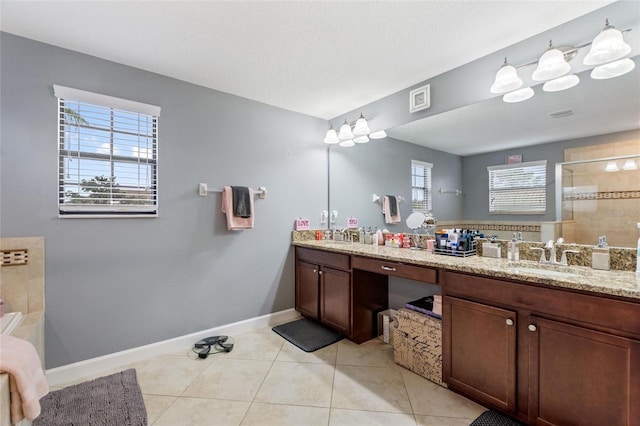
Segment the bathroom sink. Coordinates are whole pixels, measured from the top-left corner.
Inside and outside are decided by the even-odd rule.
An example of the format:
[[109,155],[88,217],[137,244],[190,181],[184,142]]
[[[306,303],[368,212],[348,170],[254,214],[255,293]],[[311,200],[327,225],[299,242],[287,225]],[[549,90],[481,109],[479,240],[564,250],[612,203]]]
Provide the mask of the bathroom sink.
[[513,266],[509,268],[515,272],[519,272],[527,274],[543,275],[544,276],[560,278],[565,277],[565,278],[572,277],[577,277],[581,275],[572,272],[552,269],[548,269],[532,267]]

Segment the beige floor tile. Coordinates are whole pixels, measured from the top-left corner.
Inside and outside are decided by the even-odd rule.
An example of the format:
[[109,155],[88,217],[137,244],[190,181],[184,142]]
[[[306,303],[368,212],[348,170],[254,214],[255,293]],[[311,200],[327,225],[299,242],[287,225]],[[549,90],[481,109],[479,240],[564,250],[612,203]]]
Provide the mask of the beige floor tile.
[[446,417],[424,416],[416,415],[416,421],[418,426],[468,426],[475,419],[456,418],[450,417]]
[[236,400],[245,401],[252,401],[272,365],[272,361],[242,360],[219,358],[208,367],[184,392],[181,396]]
[[313,406],[318,407],[330,407],[334,372],[334,367],[325,364],[280,362],[274,362],[254,401],[258,402]]
[[284,341],[280,336],[273,332],[271,334],[265,333],[258,333],[250,332],[240,334],[234,337],[234,347],[231,352],[218,354],[216,356],[222,355],[227,358],[242,359],[268,360],[270,361],[275,360],[282,346]]
[[373,339],[369,341],[359,345],[345,339],[339,342],[337,352],[336,365],[343,365],[372,366],[395,366],[393,359],[393,347],[377,339]]
[[143,394],[144,403],[147,411],[148,424],[151,425],[162,415],[177,398],[178,397],[170,396]]
[[142,393],[148,394],[178,396],[195,380],[210,363],[199,359],[193,359],[183,356],[159,356],[146,360],[137,362],[131,365],[136,369],[138,380]]
[[275,361],[288,362],[317,363],[321,363],[335,365],[338,344],[336,343],[312,352],[306,352],[287,341],[285,341]]
[[359,366],[337,365],[331,407],[338,408],[403,413],[412,413],[411,407],[402,376],[398,368]]
[[429,416],[452,417],[470,419],[474,419],[487,409],[451,391],[425,379],[405,369],[401,370],[412,406],[414,414],[419,415]]
[[329,408],[287,405],[277,404],[253,403],[249,409],[244,419],[241,424],[243,426],[297,426],[301,425],[308,426],[326,426],[329,418]]
[[249,402],[179,397],[155,423],[153,426],[235,426],[240,424],[250,404]]
[[337,409],[331,409],[329,422],[329,426],[352,426],[356,425],[379,426],[415,426],[416,422],[412,414],[400,413],[389,413],[368,411]]

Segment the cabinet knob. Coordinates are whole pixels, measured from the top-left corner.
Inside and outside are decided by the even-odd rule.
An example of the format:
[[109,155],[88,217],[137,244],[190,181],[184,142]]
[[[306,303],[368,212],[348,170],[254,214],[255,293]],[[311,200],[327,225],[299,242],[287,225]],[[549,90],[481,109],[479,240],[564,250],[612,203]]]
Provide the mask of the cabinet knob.
[[317,271],[318,270],[314,268],[313,271],[313,273],[316,273]]
[[528,327],[529,331],[534,332],[538,329],[537,328],[534,324],[529,324]]
[[512,319],[508,318],[507,320],[506,318],[506,323],[508,326],[512,326],[514,323],[514,321]]
[[324,272],[320,270],[318,273],[320,274],[318,275],[322,275],[323,273]]

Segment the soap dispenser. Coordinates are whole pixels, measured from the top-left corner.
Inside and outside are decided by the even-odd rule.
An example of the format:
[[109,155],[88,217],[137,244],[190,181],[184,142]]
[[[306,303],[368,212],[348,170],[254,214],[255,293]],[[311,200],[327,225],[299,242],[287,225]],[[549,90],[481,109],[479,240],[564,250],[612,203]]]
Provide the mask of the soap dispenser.
[[516,236],[516,233],[513,233],[512,239],[508,243],[508,251],[507,256],[509,261],[519,261],[519,245],[518,247],[519,242]]
[[606,236],[600,236],[597,246],[592,249],[592,268],[600,270],[610,270],[610,255],[608,246],[606,242]]

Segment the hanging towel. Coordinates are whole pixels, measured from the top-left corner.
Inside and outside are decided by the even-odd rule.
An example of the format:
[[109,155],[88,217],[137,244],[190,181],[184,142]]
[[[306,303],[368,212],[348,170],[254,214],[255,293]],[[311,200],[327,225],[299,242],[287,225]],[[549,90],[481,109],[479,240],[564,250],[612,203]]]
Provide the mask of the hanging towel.
[[23,419],[34,420],[40,413],[41,409],[39,400],[48,393],[49,389],[41,364],[39,357],[34,347],[30,342],[8,335],[0,335],[0,345],[2,356],[0,356],[0,372],[5,372],[9,374],[10,388],[10,405],[11,419],[14,425]]
[[238,204],[238,211],[243,214],[246,214],[248,209],[248,217],[245,217],[235,214],[234,201],[234,192],[231,186],[224,186],[222,194],[222,212],[226,214],[227,230],[235,230],[252,229],[254,224],[253,205],[253,190],[247,187],[248,197],[248,208],[241,207],[242,204],[247,205],[246,199],[242,202]]
[[250,191],[248,187],[244,187],[232,186],[233,210],[233,215],[244,218],[248,218],[252,216],[251,205],[251,200]]
[[397,197],[388,195],[383,196],[383,204],[382,211],[385,217],[385,223],[391,224],[396,223],[400,223],[401,220]]

